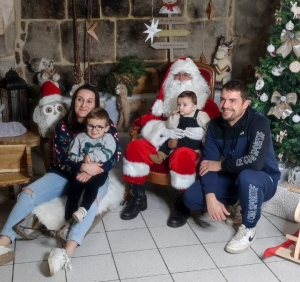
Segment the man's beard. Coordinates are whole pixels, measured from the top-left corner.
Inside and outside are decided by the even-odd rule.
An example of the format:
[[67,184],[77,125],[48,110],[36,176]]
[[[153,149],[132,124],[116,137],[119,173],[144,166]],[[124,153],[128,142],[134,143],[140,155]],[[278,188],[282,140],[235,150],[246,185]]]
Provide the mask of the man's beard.
[[[193,83],[193,79],[191,80],[184,81],[182,82],[178,80],[174,80],[172,77],[172,79],[168,79],[164,85],[165,93],[164,95],[163,110],[165,116],[169,116],[173,111],[177,109],[177,97],[184,91],[192,91],[198,96],[196,97],[200,97],[199,88]],[[207,97],[206,93],[205,96]]]

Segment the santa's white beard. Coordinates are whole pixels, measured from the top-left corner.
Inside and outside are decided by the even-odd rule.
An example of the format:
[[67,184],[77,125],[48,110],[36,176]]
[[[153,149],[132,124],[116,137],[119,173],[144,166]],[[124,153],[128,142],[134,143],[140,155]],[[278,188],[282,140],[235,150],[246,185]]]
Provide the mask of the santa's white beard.
[[172,79],[169,79],[165,82],[164,86],[165,92],[163,106],[163,111],[165,116],[169,116],[176,108],[177,110],[177,96],[184,91],[193,91],[197,96],[198,101],[200,97],[206,101],[207,97],[206,93],[201,94],[199,90],[199,82],[198,84],[198,88],[195,84],[193,79],[191,80],[180,82],[182,81]]

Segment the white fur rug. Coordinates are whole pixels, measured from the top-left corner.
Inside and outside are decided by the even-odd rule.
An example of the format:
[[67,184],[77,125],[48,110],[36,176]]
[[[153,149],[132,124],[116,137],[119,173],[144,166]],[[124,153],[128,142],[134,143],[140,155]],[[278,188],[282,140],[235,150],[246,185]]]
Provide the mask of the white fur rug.
[[[36,215],[43,224],[50,230],[57,230],[61,227],[65,220],[64,219],[66,196],[57,198],[45,203],[38,206],[34,209],[32,213]],[[112,169],[109,175],[109,185],[107,193],[100,203],[99,205],[97,214],[99,215],[105,212],[113,210],[119,207],[121,202],[122,202],[125,190],[125,184],[122,178],[122,169]]]

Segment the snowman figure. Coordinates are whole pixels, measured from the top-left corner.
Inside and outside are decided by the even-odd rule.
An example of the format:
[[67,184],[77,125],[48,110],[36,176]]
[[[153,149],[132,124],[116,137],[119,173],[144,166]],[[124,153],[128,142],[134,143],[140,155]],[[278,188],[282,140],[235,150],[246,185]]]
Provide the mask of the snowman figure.
[[163,6],[161,8],[159,12],[161,14],[177,14],[181,13],[181,11],[177,5],[177,0],[164,0],[162,1]]

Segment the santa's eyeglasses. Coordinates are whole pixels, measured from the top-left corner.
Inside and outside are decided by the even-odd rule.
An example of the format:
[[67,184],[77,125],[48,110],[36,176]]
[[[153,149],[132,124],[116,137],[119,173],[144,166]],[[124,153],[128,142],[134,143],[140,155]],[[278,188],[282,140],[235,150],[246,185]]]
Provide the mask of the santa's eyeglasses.
[[87,129],[92,130],[94,129],[99,132],[100,131],[105,128],[106,127],[104,127],[100,125],[95,125],[87,124]]
[[190,79],[191,78],[191,74],[184,72],[185,73],[180,73],[174,74],[174,79],[180,79],[180,78],[185,80],[186,79]]

